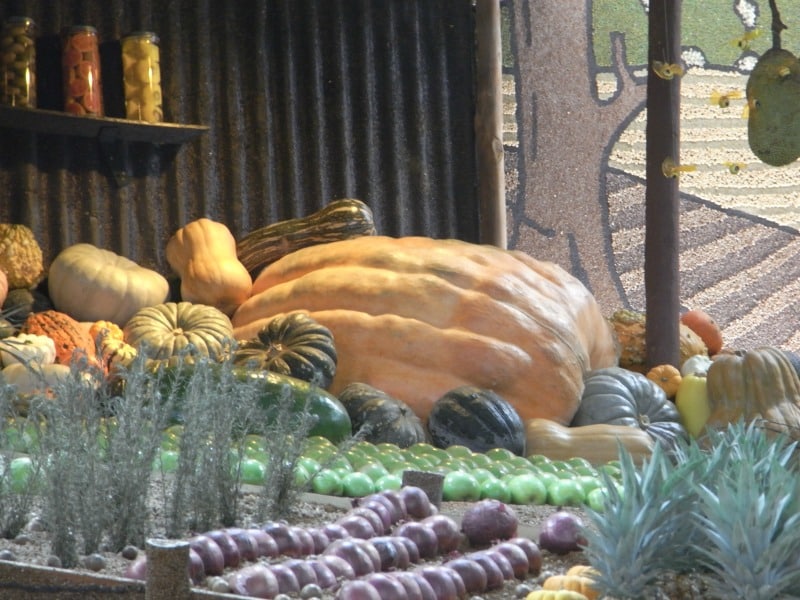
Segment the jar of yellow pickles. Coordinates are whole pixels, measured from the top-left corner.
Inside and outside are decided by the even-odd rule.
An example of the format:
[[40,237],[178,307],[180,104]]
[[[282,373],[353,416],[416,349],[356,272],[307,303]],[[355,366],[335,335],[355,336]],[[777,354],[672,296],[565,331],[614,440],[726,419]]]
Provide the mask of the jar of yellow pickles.
[[10,17],[5,21],[0,34],[0,103],[11,106],[32,108],[36,108],[36,76],[35,25],[34,21],[27,17]]
[[84,116],[104,116],[101,77],[101,66],[97,31],[94,27],[81,25],[71,27],[64,32],[63,40],[62,65],[64,92],[64,110],[69,113]]
[[134,32],[122,38],[121,45],[126,116],[129,119],[154,123],[163,121],[163,109],[161,85],[159,42],[158,36],[152,32]]

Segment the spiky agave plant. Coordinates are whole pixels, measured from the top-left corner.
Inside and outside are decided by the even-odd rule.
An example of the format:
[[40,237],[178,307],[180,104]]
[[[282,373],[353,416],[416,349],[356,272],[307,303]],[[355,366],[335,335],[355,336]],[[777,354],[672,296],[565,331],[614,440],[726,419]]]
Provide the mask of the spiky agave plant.
[[790,594],[800,589],[800,482],[793,454],[795,446],[781,437],[775,438],[753,427],[739,427],[730,430],[720,441],[729,443],[733,455],[745,455],[743,460],[731,460],[722,468],[716,470],[717,477],[697,487],[700,502],[693,519],[701,535],[693,547],[700,555],[700,563],[715,575],[708,585],[710,591],[721,598],[736,597],[757,600],[796,597]]
[[702,471],[703,458],[698,453],[688,454],[683,447],[678,447],[669,455],[657,444],[650,459],[638,470],[630,455],[620,447],[621,490],[607,477],[608,494],[604,509],[600,511],[589,510],[585,534],[588,544],[584,551],[591,565],[596,569],[595,586],[601,593],[621,600],[653,597],[658,581],[665,573],[683,569],[691,559],[686,552],[687,544],[696,534],[695,525],[687,515],[691,514],[697,501],[692,482]]

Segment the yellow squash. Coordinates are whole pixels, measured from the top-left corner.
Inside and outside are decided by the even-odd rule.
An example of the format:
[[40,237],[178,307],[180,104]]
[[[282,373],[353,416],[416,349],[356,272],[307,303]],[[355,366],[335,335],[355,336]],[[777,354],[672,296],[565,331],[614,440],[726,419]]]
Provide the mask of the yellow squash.
[[628,451],[636,464],[640,464],[651,455],[655,442],[653,438],[643,430],[634,426],[601,424],[568,427],[547,419],[536,418],[526,421],[526,450],[529,455],[543,455],[553,460],[567,460],[577,457],[583,458],[595,465],[601,465],[619,459],[619,444]]

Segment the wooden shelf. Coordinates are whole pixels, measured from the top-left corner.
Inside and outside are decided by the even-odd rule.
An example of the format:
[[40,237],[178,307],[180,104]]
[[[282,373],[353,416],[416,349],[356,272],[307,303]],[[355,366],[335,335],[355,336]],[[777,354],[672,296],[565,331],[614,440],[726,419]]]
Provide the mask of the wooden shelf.
[[77,116],[58,111],[0,106],[0,127],[25,130],[43,134],[73,136],[106,139],[116,139],[121,141],[150,143],[158,145],[181,144],[192,140],[208,131],[209,127],[200,125],[187,125],[168,123],[148,123],[118,118]]

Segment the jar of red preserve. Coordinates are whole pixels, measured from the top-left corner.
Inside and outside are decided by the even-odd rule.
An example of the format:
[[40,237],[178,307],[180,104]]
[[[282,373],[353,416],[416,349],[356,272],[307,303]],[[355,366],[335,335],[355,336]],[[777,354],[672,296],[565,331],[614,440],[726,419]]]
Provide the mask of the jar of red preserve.
[[64,110],[74,115],[103,116],[103,109],[100,58],[98,37],[96,29],[90,26],[81,25],[68,28],[64,33],[63,39],[62,66],[64,93]]

